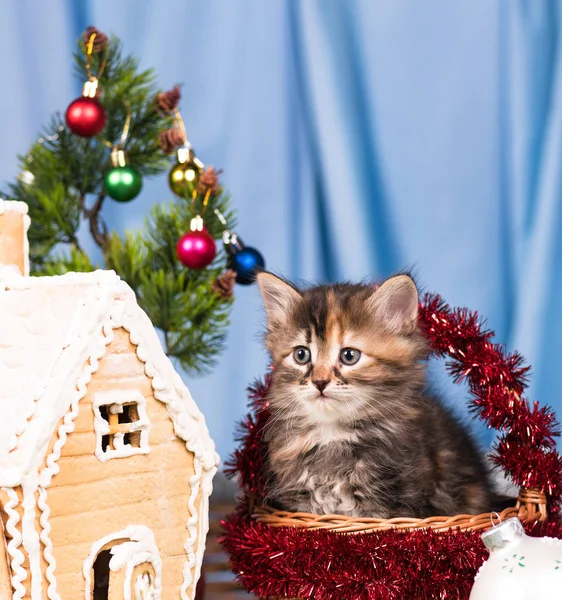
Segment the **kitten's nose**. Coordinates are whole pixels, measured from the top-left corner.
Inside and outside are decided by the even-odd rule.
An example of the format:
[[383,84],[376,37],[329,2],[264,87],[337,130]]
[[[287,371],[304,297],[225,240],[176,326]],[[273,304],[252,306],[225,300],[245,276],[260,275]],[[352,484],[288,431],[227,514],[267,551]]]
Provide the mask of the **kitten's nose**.
[[322,393],[329,383],[329,380],[313,380],[312,382],[315,387]]

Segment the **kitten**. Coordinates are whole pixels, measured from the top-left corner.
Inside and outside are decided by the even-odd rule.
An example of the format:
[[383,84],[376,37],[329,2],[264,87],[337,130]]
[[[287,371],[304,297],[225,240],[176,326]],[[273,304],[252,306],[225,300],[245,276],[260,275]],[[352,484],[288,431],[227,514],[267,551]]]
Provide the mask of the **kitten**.
[[487,470],[470,435],[450,413],[425,391],[426,361],[429,355],[428,345],[417,326],[418,292],[414,281],[407,275],[393,276],[376,289],[367,285],[339,284],[313,287],[302,291],[271,274],[262,271],[257,278],[267,314],[266,344],[274,366],[269,396],[271,416],[265,428],[270,478],[266,502],[289,511],[386,518],[397,516],[427,517],[432,515],[477,514],[488,510],[491,493]]

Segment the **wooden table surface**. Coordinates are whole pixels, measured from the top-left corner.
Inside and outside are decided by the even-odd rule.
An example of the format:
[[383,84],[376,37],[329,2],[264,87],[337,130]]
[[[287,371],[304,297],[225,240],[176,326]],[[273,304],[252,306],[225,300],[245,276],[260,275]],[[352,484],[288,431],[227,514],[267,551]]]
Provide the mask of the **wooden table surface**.
[[212,593],[206,593],[204,600],[245,600],[256,599],[256,597],[252,595],[247,594],[243,592],[224,592],[216,593],[210,592]]
[[235,496],[238,490],[235,484],[231,481],[226,480],[222,473],[218,473],[214,481],[214,491],[211,497],[210,508],[209,531],[206,542],[206,550],[203,563],[205,575],[205,587],[204,600],[256,600],[256,596],[240,591],[234,581],[234,576],[229,569],[228,558],[217,540],[223,532],[220,523],[223,518],[235,511]]

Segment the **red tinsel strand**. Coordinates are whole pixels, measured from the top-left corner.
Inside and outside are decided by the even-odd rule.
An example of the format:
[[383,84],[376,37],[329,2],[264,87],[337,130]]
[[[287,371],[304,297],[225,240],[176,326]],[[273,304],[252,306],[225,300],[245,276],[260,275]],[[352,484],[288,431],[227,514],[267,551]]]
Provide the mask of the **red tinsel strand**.
[[[223,523],[225,534],[221,541],[231,558],[232,567],[245,589],[263,598],[271,596],[311,598],[318,600],[366,600],[377,599],[392,600],[450,598],[464,600],[468,598],[475,574],[487,555],[478,532],[418,530],[410,532],[392,530],[367,534],[347,535],[321,530],[310,530],[294,528],[274,528],[255,523],[242,513],[237,513]],[[530,535],[562,537],[562,525],[553,523],[531,525],[527,528]]]
[[[419,531],[405,533],[393,531],[347,536],[327,531],[272,528],[256,524],[242,510],[226,522],[223,543],[231,559],[233,567],[244,587],[262,597],[275,596],[334,600],[342,598],[357,600],[381,600],[451,598],[463,600],[468,597],[474,574],[483,560],[485,552],[478,533]],[[559,426],[551,409],[528,401],[523,397],[528,371],[519,353],[508,354],[503,347],[490,342],[493,332],[485,330],[478,315],[465,310],[452,310],[437,296],[427,295],[420,307],[420,325],[436,355],[449,357],[448,367],[455,380],[466,379],[472,399],[471,411],[479,418],[500,431],[501,435],[493,450],[493,460],[509,474],[517,485],[541,490],[549,496],[549,523],[527,526],[531,534],[561,537],[559,496],[562,489],[562,460],[556,449],[554,438],[559,435]],[[238,475],[245,490],[259,498],[264,490],[264,466],[267,459],[262,441],[263,431],[269,417],[267,395],[270,377],[263,383],[257,382],[250,391],[252,412],[241,426],[241,446],[234,454],[229,464],[229,473]]]
[[527,473],[531,466],[524,464],[521,468],[513,469],[515,462],[508,456],[504,457],[505,451],[509,454],[519,446],[532,446],[544,449],[553,448],[553,439],[558,433],[558,426],[553,415],[546,418],[548,411],[531,410],[526,399],[521,396],[526,386],[528,370],[519,354],[507,354],[502,346],[489,342],[494,332],[483,330],[483,324],[476,314],[463,309],[452,311],[437,295],[426,295],[420,306],[420,325],[435,352],[440,355],[449,355],[448,369],[456,380],[467,378],[473,401],[471,409],[481,419],[500,431],[505,430],[517,432],[517,440],[512,442],[509,448],[499,444],[496,450],[496,458],[517,485],[524,485],[524,481],[534,480],[539,482],[538,488],[550,496],[549,490],[557,489],[556,481],[560,475],[554,475],[544,486],[540,484],[541,475],[558,464],[558,474],[562,469],[562,458],[555,452],[546,457],[543,452],[535,457],[538,472],[534,474]]
[[225,474],[232,477],[237,475],[240,485],[247,493],[259,498],[263,496],[265,483],[264,476],[265,449],[262,443],[263,431],[269,417],[267,395],[271,378],[267,375],[264,382],[256,381],[249,389],[250,404],[253,410],[239,426],[237,440],[241,442],[241,447],[237,449],[225,464]]
[[558,503],[562,488],[562,479],[559,455],[556,451],[534,446],[522,446],[513,434],[508,434],[503,436],[495,443],[492,455],[492,460],[506,470],[517,484],[526,488],[539,489]]
[[[528,369],[523,363],[522,357],[518,353],[509,354],[499,345],[491,343],[492,331],[486,330],[477,314],[464,309],[452,310],[436,295],[427,295],[420,305],[419,324],[437,354],[449,356],[448,368],[456,380],[467,378],[473,399],[471,410],[480,419],[499,431],[512,431],[515,435],[509,446],[502,444],[498,445],[495,452],[496,460],[513,479],[515,484],[524,485],[530,480],[537,481],[539,489],[550,495],[548,489],[559,489],[556,474],[544,485],[540,485],[542,475],[559,462],[558,472],[562,471],[562,461],[557,453],[546,454],[542,452],[534,455],[533,474],[529,473],[530,465],[525,463],[514,469],[517,459],[513,460],[518,447],[530,446],[547,450],[555,448],[554,438],[559,434],[559,427],[553,414],[548,408],[539,408],[536,403],[530,408],[526,399],[520,396],[525,388]],[[241,448],[237,450],[228,464],[230,474],[238,473],[242,485],[251,493],[260,496],[263,491],[263,469],[264,453],[261,441],[263,429],[268,419],[267,389],[269,384],[269,378],[263,383],[258,382],[249,390],[254,414],[248,416],[240,431]]]
[[520,419],[515,422],[509,427],[510,433],[515,439],[521,439],[526,438],[532,446],[537,446],[540,439],[544,448],[551,449],[556,449],[556,443],[555,437],[560,435],[559,429],[555,414],[549,406],[539,406],[538,402],[534,402],[527,420]]

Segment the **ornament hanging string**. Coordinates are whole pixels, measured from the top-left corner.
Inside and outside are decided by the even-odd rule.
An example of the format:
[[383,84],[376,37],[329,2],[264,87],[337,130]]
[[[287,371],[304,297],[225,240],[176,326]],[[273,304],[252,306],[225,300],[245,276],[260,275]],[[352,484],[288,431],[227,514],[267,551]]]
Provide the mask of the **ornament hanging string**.
[[107,173],[105,177],[105,187],[108,194],[112,199],[121,202],[127,202],[135,198],[140,192],[142,188],[142,176],[138,170],[133,166],[128,164],[124,146],[129,133],[132,116],[132,111],[129,102],[124,101],[127,112],[120,140],[115,145],[107,140],[102,140],[103,144],[111,149],[110,159],[113,167]]
[[[65,117],[66,124],[72,133],[81,137],[89,138],[98,135],[106,125],[106,114],[103,106],[99,100],[98,87],[99,80],[105,69],[108,53],[108,46],[107,39],[97,31],[93,31],[89,36],[86,45],[86,60],[85,69],[87,73],[88,79],[83,85],[82,96],[71,103],[66,110]],[[96,77],[92,73],[92,57],[96,48],[95,39],[103,40],[104,54]]]
[[215,208],[214,211],[214,212],[219,220],[223,226],[227,227],[227,222],[224,216],[218,209],[219,208]]
[[181,132],[183,140],[184,146],[189,149],[191,149],[191,145],[188,139],[184,122],[180,112],[177,107],[172,110],[173,116],[176,122],[176,126]]
[[[176,123],[176,127],[181,133],[184,149],[189,152],[193,152],[192,146],[187,136],[187,134],[184,121],[178,108],[176,107],[171,111]],[[205,164],[198,158],[194,157],[194,160],[197,164],[201,171],[205,168]],[[194,189],[194,194],[196,192]]]
[[112,149],[123,149],[125,143],[129,133],[132,116],[132,110],[129,102],[125,100],[123,102],[126,108],[127,112],[123,129],[120,140],[116,145],[104,139],[101,140],[103,144]]
[[232,232],[228,227],[227,221],[223,214],[222,214],[217,207],[213,211],[221,223],[225,228],[223,232],[223,242],[225,245],[232,244],[237,245],[237,238],[236,234]]
[[[193,152],[191,143],[188,138],[184,121],[178,108],[176,106],[170,111],[172,114],[176,123],[176,129],[180,130],[184,149],[188,152]],[[211,190],[207,188],[202,204],[201,216],[203,216],[206,210],[210,197]],[[195,187],[191,196],[191,204],[193,212],[196,213],[195,204],[198,194],[197,186]],[[194,161],[201,170],[202,172],[205,168],[205,164],[199,159],[194,156]]]
[[219,220],[221,224],[225,227],[223,234],[223,242],[225,245],[232,244],[235,248],[238,244],[238,240],[237,235],[228,228],[228,224],[226,219],[222,213],[221,213],[217,207],[213,211]]
[[210,189],[207,189],[205,193],[202,205],[202,210],[201,214],[203,215],[205,212],[208,205],[209,199],[210,199],[211,191]]
[[88,42],[86,45],[86,63],[85,68],[90,82],[97,82],[101,77],[104,71],[107,62],[108,50],[108,44],[105,44],[104,55],[97,76],[93,76],[91,72],[91,61],[93,54],[94,46],[94,42],[98,34],[95,32],[93,32],[90,37]]
[[127,109],[127,113],[121,139],[119,143],[120,146],[123,146],[127,138],[129,132],[132,116],[132,112],[130,104],[128,101],[124,101]]
[[[182,135],[184,147],[189,151],[192,150],[192,146],[188,139],[184,122],[180,112],[177,107],[172,109],[172,113],[176,122],[176,126],[180,131]],[[201,217],[205,214],[211,195],[211,190],[207,189],[204,196],[202,204]],[[191,204],[193,213],[196,212],[195,204],[198,194],[197,188],[195,188],[192,193],[191,198]],[[198,159],[197,158],[198,165],[202,170],[206,167],[203,162]]]
[[191,204],[192,212],[198,214],[195,216],[202,218],[205,214],[210,197],[210,190],[206,191],[202,204],[201,212],[197,213],[195,203],[197,199],[198,194],[197,189],[194,189],[191,196]]

